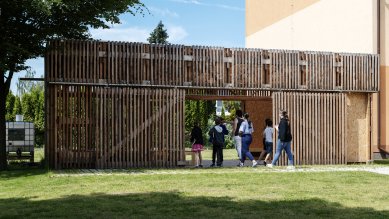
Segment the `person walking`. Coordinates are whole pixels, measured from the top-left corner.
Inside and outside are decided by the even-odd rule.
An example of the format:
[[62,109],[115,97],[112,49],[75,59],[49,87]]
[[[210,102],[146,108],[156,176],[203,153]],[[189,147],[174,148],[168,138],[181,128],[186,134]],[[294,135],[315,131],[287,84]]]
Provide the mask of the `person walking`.
[[240,136],[239,133],[239,129],[241,125],[244,120],[243,118],[243,114],[242,110],[237,110],[236,113],[236,117],[233,122],[233,126],[231,134],[234,140],[235,149],[236,149],[238,155],[239,161],[238,166],[240,166],[240,162],[242,157],[241,154],[242,141]]
[[[266,164],[270,163],[269,161],[272,154],[273,148],[273,136],[274,130],[272,126],[273,124],[271,119],[266,119],[266,127],[263,132],[264,146],[265,146],[263,151],[262,151],[258,160],[258,163],[267,165]],[[265,155],[266,154],[264,161],[262,161],[262,159]]]
[[[214,167],[215,165],[215,161],[217,161],[217,164],[216,162],[217,167],[222,167],[223,161],[223,148],[225,143],[224,140],[224,135],[228,135],[228,131],[225,127],[225,126],[221,124],[221,120],[218,116],[215,120],[215,126],[211,128],[209,132],[210,140],[211,141],[213,145],[212,158],[212,164],[209,166]],[[216,159],[217,156],[217,160]]]
[[277,142],[276,153],[273,160],[271,164],[267,164],[268,167],[271,167],[275,166],[281,154],[282,150],[285,150],[287,154],[288,158],[288,169],[294,169],[294,165],[293,154],[291,150],[291,142],[292,138],[290,126],[290,121],[286,110],[281,110],[279,115],[280,117],[280,122],[278,126],[275,126],[275,128],[278,132],[278,138]]
[[202,131],[200,127],[198,122],[195,122],[194,126],[191,132],[191,136],[190,141],[193,142],[192,145],[192,152],[196,153],[195,154],[196,164],[195,168],[203,167],[202,162],[202,158],[201,151],[203,151],[203,147],[204,143],[203,140]]
[[241,161],[240,165],[241,167],[243,166],[247,156],[252,162],[252,167],[254,167],[258,164],[257,163],[254,158],[249,149],[249,147],[252,142],[252,134],[254,131],[253,125],[251,121],[247,118],[249,118],[249,114],[247,113],[246,112],[244,116],[245,120],[242,123],[240,127],[239,132],[241,136],[242,142],[241,157]]

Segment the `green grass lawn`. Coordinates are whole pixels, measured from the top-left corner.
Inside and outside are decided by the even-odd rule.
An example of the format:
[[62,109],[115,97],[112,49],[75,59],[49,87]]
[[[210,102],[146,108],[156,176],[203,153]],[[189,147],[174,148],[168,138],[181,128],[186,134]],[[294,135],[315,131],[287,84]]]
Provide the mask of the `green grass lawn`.
[[[226,160],[237,160],[238,158],[237,153],[235,149],[223,149],[223,159]],[[212,148],[206,149],[208,148],[204,148],[204,151],[202,151],[202,156],[204,160],[212,160]],[[188,155],[186,156],[186,160],[190,160],[192,156]],[[192,150],[190,148],[186,148],[187,152],[188,151]]]
[[389,218],[389,176],[365,172],[276,172],[263,168],[231,168],[209,169],[185,169],[136,169],[131,172],[105,173],[98,175],[84,175],[67,171],[65,175],[57,172],[46,172],[40,169],[18,170],[0,172],[0,218],[45,218],[49,217],[62,218]]

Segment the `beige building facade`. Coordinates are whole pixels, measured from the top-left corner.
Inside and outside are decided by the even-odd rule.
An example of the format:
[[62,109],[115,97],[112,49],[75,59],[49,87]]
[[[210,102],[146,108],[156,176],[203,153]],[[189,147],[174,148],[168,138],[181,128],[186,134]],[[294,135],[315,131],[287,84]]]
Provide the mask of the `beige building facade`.
[[[366,96],[369,100],[367,108],[371,112],[367,119],[363,120],[366,124],[368,133],[362,133],[367,139],[368,149],[363,152],[359,151],[363,159],[355,159],[356,162],[377,158],[389,151],[389,114],[387,110],[389,102],[389,0],[246,0],[246,48],[253,48],[296,50],[321,51],[327,51],[343,53],[357,53],[380,54],[380,93]],[[358,101],[353,96],[349,95],[350,105]],[[355,146],[349,145],[349,151],[355,150]]]

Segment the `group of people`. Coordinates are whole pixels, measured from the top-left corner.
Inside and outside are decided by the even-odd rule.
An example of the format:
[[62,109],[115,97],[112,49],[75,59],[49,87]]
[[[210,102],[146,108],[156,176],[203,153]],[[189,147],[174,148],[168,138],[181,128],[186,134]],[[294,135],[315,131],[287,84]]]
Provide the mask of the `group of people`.
[[[279,124],[273,127],[272,119],[266,119],[266,124],[262,134],[263,138],[264,149],[260,155],[257,162],[250,151],[250,145],[252,142],[252,134],[254,131],[253,123],[249,119],[249,113],[242,114],[244,113],[240,110],[236,110],[236,117],[233,122],[232,132],[231,134],[233,137],[235,146],[239,160],[238,166],[243,167],[247,157],[252,163],[252,167],[262,164],[272,168],[277,162],[281,154],[282,150],[286,151],[288,158],[288,168],[294,169],[293,154],[291,150],[291,142],[292,138],[290,126],[290,121],[287,113],[284,109],[279,112],[280,120]],[[216,117],[215,124],[208,133],[209,139],[213,146],[212,155],[212,162],[211,167],[223,167],[223,148],[225,144],[225,136],[229,133],[224,122],[220,117]],[[201,129],[198,124],[195,124],[191,134],[192,150],[196,156],[196,167],[202,167],[202,160],[201,153],[204,143]],[[271,158],[273,151],[273,139],[274,129],[278,130],[278,135],[276,151],[273,161]]]

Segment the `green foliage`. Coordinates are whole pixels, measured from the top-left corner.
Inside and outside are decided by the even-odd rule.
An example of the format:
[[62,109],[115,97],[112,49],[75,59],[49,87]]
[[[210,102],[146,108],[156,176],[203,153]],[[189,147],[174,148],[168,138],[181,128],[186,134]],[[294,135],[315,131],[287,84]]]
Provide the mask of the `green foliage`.
[[238,108],[234,108],[229,111],[230,115],[226,116],[225,119],[227,121],[229,121],[233,122],[235,118],[236,110],[239,109],[240,109],[240,107]]
[[16,96],[15,101],[14,107],[13,110],[13,115],[15,118],[15,115],[21,115],[22,113],[22,104],[19,96]]
[[44,145],[44,91],[43,84],[37,84],[33,86],[29,90],[22,95],[22,113],[24,117],[24,121],[33,122],[35,127],[36,137],[36,144],[38,147]]
[[225,113],[225,110],[224,105],[221,110],[221,116],[225,121],[225,115],[226,117]]
[[[32,91],[30,90],[39,82],[33,81],[28,81],[30,80],[25,81],[23,80],[19,80],[18,84],[17,82],[17,86],[18,92],[22,95],[26,92]],[[34,78],[36,74],[36,72],[31,70],[32,69],[27,69],[25,74],[24,77],[25,78]]]
[[[216,106],[215,108],[216,101],[196,101],[186,100],[185,103],[185,128],[186,136],[188,140],[189,138],[190,132],[193,127],[194,122],[198,121],[203,132],[203,136],[205,141],[205,146],[209,147],[213,146],[208,142],[208,132],[215,124],[214,122]],[[232,128],[232,122],[235,116],[235,110],[240,108],[240,101],[223,101],[223,106],[221,116],[226,122],[227,129],[231,132]],[[233,139],[230,134],[225,137],[225,147],[229,149],[234,148],[234,144]],[[225,109],[229,110],[231,114],[228,116],[225,115]],[[186,147],[190,147],[190,142],[187,140],[186,143]],[[223,107],[226,106],[226,108]]]
[[91,1],[87,0],[68,1],[58,0],[48,0],[44,1],[40,0],[15,0],[11,1],[0,1],[1,16],[0,23],[0,47],[2,50],[0,53],[0,65],[1,73],[5,74],[6,70],[16,72],[25,68],[24,62],[28,59],[35,58],[44,54],[46,44],[47,40],[58,38],[77,39],[86,39],[90,37],[88,30],[90,28],[109,28],[109,23],[120,23],[119,16],[124,13],[130,13],[134,15],[138,12],[143,13],[144,5],[137,0],[95,0]]
[[[213,119],[215,112],[215,101],[200,101],[186,100],[185,103],[185,131],[187,138],[188,139],[195,122],[198,122],[200,127],[201,128],[203,132],[204,142],[206,145],[208,142],[208,137],[207,133],[208,133],[210,126],[209,121],[210,119],[213,123]],[[189,142],[189,139],[188,141],[185,142]]]
[[[231,122],[235,119],[235,114],[236,110],[241,109],[241,102],[239,101],[223,101],[223,105],[221,113],[221,117],[226,121]],[[230,114],[231,115],[226,115],[225,113],[227,110]]]
[[241,107],[241,102],[239,101],[223,101],[223,105],[228,112],[230,112],[234,110],[242,108]]
[[147,39],[149,43],[166,44],[169,42],[167,40],[169,36],[166,29],[164,29],[164,25],[163,25],[162,21],[160,21],[155,29],[150,33],[150,37]]
[[14,121],[15,119],[15,115],[13,111],[14,111],[15,100],[18,99],[18,98],[14,96],[12,92],[9,92],[7,96],[6,105],[6,112],[5,117],[6,121]]
[[[42,82],[30,81],[20,81],[17,85],[18,89],[21,94],[21,102],[20,109],[15,107],[15,111],[17,111],[24,116],[24,121],[33,122],[35,127],[35,142],[38,147],[43,146],[44,142],[44,87]],[[27,70],[25,77],[28,78],[33,78],[36,72]]]
[[139,13],[143,14],[144,5],[138,0],[77,0],[73,1],[55,0],[4,0],[0,2],[0,95],[0,129],[0,170],[6,169],[7,164],[6,160],[5,137],[5,105],[11,82],[14,73],[26,69],[25,60],[36,58],[44,55],[48,40],[57,39],[90,39],[89,28],[110,28],[109,23],[120,23],[119,15],[126,13],[134,14]]
[[198,101],[186,100],[185,103],[185,122],[186,132],[190,132],[193,127],[195,122],[198,122],[200,127],[203,131],[207,128],[208,124],[208,120],[214,116],[215,110],[215,102],[213,101]]
[[234,146],[234,142],[232,137],[231,135],[232,125],[228,123],[226,123],[226,126],[229,131],[229,134],[225,136],[225,148],[230,149],[235,148]]

